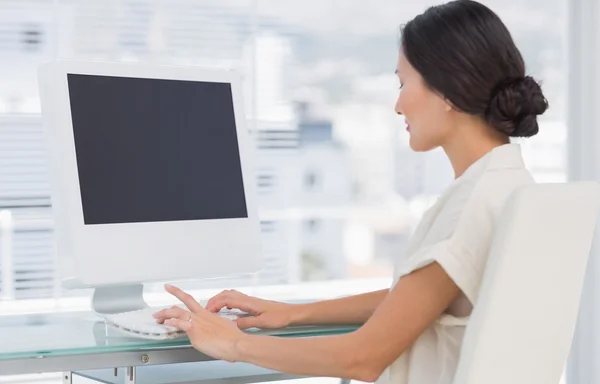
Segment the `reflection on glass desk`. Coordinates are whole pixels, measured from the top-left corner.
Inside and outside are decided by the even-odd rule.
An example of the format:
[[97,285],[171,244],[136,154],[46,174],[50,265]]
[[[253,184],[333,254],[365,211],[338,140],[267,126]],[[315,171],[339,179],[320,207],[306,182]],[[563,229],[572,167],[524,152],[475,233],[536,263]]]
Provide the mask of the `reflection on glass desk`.
[[[12,316],[0,316],[0,374],[5,375],[48,372],[72,371],[163,364],[172,364],[214,360],[192,348],[187,337],[165,341],[157,341],[134,338],[124,335],[106,325],[103,320],[88,311],[69,313],[39,314]],[[312,326],[310,327],[293,327],[277,330],[249,330],[249,332],[285,337],[305,337],[333,335],[351,332],[358,327],[352,326]]]
[[125,383],[144,384],[173,384],[208,383],[212,384],[259,383],[303,378],[302,376],[285,374],[244,363],[230,363],[223,361],[209,361],[204,362],[162,365],[158,365],[136,368],[134,381],[127,377],[131,370],[119,369],[116,375],[112,369],[83,371],[73,372],[74,378],[80,377],[100,383],[109,384],[121,384]]

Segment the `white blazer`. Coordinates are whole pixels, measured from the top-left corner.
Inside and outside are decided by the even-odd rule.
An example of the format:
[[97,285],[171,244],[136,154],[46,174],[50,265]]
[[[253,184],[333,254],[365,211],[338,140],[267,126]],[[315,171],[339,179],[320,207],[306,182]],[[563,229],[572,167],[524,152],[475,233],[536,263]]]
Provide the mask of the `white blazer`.
[[534,179],[524,166],[520,144],[507,144],[495,148],[470,166],[459,178],[455,179],[432,207],[426,212],[410,241],[407,252],[395,269],[393,286],[404,276],[433,262],[439,263],[462,291],[461,295],[438,320],[419,337],[414,344],[387,369],[379,379],[378,383],[411,384],[451,384],[456,370],[465,328],[473,306],[477,301],[483,274],[495,229],[506,201],[514,190],[521,186],[534,183]]

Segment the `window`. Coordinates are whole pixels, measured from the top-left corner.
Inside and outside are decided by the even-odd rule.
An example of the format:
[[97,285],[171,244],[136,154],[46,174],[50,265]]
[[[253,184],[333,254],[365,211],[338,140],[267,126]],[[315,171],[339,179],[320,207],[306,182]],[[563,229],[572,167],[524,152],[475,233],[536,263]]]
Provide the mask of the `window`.
[[306,222],[306,228],[309,233],[313,233],[318,232],[319,228],[319,221],[315,219],[311,219],[307,221]]
[[310,191],[315,189],[317,185],[319,180],[317,175],[315,171],[308,171],[305,176],[305,182],[306,190]]
[[261,221],[260,224],[262,233],[270,233],[275,231],[275,222],[271,221]]
[[273,170],[262,170],[258,172],[257,179],[258,194],[263,195],[273,193],[275,188],[275,177]]
[[[59,0],[62,21],[69,24],[61,33],[57,49],[65,58],[139,61],[164,64],[221,66],[237,69],[242,75],[247,121],[255,144],[257,161],[256,182],[266,252],[270,254],[267,274],[258,284],[298,281],[290,275],[315,279],[363,277],[367,267],[371,276],[390,277],[397,248],[400,254],[422,214],[454,177],[442,150],[415,154],[408,146],[407,136],[393,108],[398,89],[394,72],[397,56],[398,26],[439,1],[321,1],[318,7],[308,7],[303,0],[244,0],[225,2],[202,0],[116,0],[109,3],[103,0]],[[493,0],[486,2],[506,22],[527,63],[529,73],[541,80],[551,107],[540,121],[540,135],[523,143],[526,161],[539,181],[565,180],[566,90],[566,0],[540,1]],[[43,133],[38,113],[31,116],[0,114],[0,158],[15,158],[9,171],[0,165],[0,177],[10,181],[12,195],[0,195],[0,209],[23,210],[48,218],[50,210],[43,147]],[[52,24],[53,12],[41,12],[37,21],[13,4],[40,6],[39,0],[21,0],[0,5],[0,51],[9,58],[1,61],[0,84],[8,84],[23,99],[37,98],[35,63],[26,61],[15,51],[36,51],[54,36],[42,26]],[[30,235],[33,252],[46,253],[49,231]],[[26,260],[25,246],[13,249],[14,259]],[[358,227],[360,236],[351,236]]]
[[150,22],[153,18],[152,9],[152,4],[146,1],[141,1],[123,0],[121,10],[123,12],[121,28],[118,35],[120,43],[124,50],[133,53],[146,53],[148,46],[148,38],[150,34]]
[[41,46],[43,43],[43,35],[40,25],[25,25],[22,31],[21,39],[23,46],[24,51],[31,52],[35,52],[41,50]]

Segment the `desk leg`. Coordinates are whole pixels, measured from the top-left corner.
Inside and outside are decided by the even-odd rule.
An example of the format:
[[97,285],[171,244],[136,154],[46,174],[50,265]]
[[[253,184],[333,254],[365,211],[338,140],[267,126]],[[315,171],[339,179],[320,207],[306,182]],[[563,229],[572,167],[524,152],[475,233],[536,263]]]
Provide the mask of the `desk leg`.
[[63,384],[72,384],[72,372],[63,372],[62,380]]
[[136,367],[127,367],[126,376],[125,374],[125,379],[124,383],[127,384],[135,384],[136,382]]

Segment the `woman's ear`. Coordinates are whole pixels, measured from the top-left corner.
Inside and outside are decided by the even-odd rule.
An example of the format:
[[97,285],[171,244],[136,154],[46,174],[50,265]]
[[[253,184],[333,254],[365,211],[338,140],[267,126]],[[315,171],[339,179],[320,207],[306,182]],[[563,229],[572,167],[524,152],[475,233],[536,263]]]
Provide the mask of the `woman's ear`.
[[438,100],[438,104],[444,111],[445,112],[451,112],[452,110],[456,110],[456,109],[449,99],[447,98],[442,94],[440,92],[434,91],[436,95]]
[[449,112],[455,109],[451,102],[448,99],[444,98],[443,97],[444,107],[445,112]]

